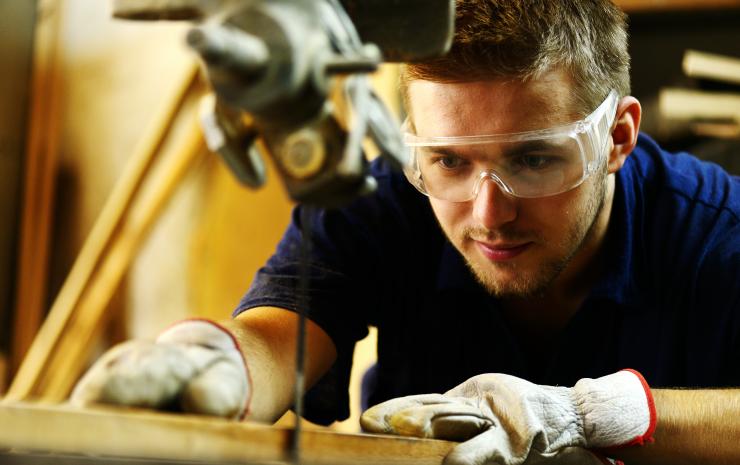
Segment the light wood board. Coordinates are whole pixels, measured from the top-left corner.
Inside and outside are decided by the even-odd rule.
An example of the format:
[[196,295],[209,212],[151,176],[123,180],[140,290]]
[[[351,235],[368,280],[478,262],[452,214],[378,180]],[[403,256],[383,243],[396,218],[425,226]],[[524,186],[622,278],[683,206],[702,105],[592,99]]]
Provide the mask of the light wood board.
[[[59,401],[65,399],[87,361],[89,348],[107,320],[106,308],[150,227],[195,158],[201,152],[202,140],[198,121],[193,111],[182,111],[189,123],[176,148],[165,160],[166,164],[152,175],[150,168],[163,143],[188,91],[194,84],[196,69],[194,63],[184,76],[170,105],[166,106],[134,155],[112,192],[82,249],[50,312],[28,352],[7,394],[10,399],[19,400],[37,396],[46,400]],[[142,193],[144,180],[152,176],[154,188]]]
[[684,55],[682,66],[684,73],[689,77],[709,79],[740,85],[740,58],[692,50],[687,50]]
[[59,0],[40,0],[38,6],[37,22],[35,31],[28,130],[24,179],[23,207],[21,218],[16,285],[15,319],[13,329],[13,344],[11,364],[13,370],[17,369],[30,346],[43,318],[46,307],[50,247],[60,130],[58,125],[61,98],[57,40],[61,11]]
[[615,3],[628,13],[656,12],[665,11],[692,10],[725,9],[740,8],[740,0],[616,0]]
[[[247,422],[240,423],[215,418],[144,411],[133,411],[109,408],[77,409],[67,406],[48,406],[26,403],[0,404],[0,448],[11,448],[18,450],[95,454],[104,456],[197,461],[217,461],[233,463],[284,462],[289,461],[291,429]],[[301,463],[308,465],[361,464],[417,465],[438,465],[453,446],[452,442],[378,435],[343,434],[322,429],[302,431]]]

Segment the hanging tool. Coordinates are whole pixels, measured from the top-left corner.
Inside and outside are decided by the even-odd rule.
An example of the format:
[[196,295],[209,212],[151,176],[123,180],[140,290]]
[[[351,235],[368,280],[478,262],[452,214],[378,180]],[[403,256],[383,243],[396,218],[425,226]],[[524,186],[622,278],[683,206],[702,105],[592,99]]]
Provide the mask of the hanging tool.
[[[368,163],[362,151],[362,142],[368,135],[392,165],[400,169],[406,161],[398,124],[371,88],[366,74],[374,72],[382,61],[412,61],[442,54],[451,45],[454,5],[453,0],[203,0],[114,0],[114,17],[130,19],[190,20],[197,23],[187,34],[187,43],[199,56],[214,93],[201,104],[201,121],[208,147],[220,155],[239,181],[251,188],[258,188],[265,183],[264,157],[271,158],[291,199],[304,204],[304,240],[302,246],[298,312],[300,316],[297,334],[295,412],[297,419],[292,442],[292,462],[300,463],[300,421],[303,411],[303,390],[305,347],[305,315],[307,307],[308,271],[311,242],[310,209],[314,207],[336,207],[375,189],[376,182],[368,173]],[[331,97],[336,93],[345,101],[349,115],[341,113]]]

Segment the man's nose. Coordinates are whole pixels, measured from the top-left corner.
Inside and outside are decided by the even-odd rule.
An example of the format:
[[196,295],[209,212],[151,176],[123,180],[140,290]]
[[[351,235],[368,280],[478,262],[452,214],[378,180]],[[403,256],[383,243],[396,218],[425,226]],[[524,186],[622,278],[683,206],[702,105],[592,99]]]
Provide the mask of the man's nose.
[[517,199],[509,194],[505,193],[495,180],[489,178],[482,180],[476,197],[473,201],[473,217],[482,226],[489,230],[493,230],[516,219],[517,215]]

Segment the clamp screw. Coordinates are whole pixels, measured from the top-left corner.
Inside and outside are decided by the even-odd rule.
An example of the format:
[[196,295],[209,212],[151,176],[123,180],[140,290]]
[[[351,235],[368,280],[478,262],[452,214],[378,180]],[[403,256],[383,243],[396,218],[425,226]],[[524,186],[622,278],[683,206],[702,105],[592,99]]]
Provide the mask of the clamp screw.
[[318,172],[324,162],[326,155],[323,141],[320,135],[313,130],[309,129],[303,129],[293,134],[286,139],[282,149],[282,164],[286,171],[293,177],[299,179],[303,179],[312,176]]

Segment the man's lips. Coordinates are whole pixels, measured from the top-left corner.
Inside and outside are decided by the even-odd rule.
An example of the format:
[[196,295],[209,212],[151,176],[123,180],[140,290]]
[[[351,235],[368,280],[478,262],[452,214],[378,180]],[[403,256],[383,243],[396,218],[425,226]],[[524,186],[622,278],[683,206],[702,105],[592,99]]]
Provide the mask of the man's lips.
[[490,260],[495,261],[503,261],[510,260],[521,254],[531,246],[533,242],[528,242],[517,244],[490,244],[479,241],[474,241],[483,255]]

